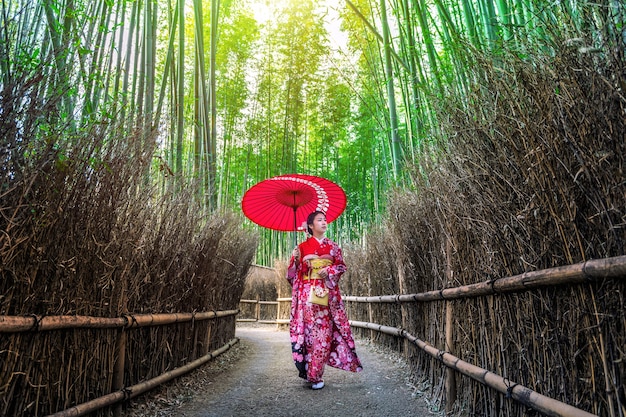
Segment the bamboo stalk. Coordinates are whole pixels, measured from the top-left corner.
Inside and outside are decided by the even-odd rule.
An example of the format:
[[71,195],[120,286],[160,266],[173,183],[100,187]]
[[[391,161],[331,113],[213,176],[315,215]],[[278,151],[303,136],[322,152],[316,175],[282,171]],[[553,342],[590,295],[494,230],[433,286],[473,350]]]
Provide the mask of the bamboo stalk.
[[128,315],[130,324],[126,327],[141,327],[155,325],[171,324],[191,321],[194,320],[205,320],[214,318],[231,316],[238,314],[239,310],[224,310],[224,311],[193,313],[154,314],[136,315]]
[[[453,407],[456,400],[456,382],[455,373],[449,368],[447,369],[445,381],[445,407],[446,413],[450,413],[453,411]],[[446,305],[445,341],[446,351],[453,351],[453,310],[451,302],[447,300]]]
[[205,320],[222,317],[232,316],[238,314],[240,310],[225,310],[208,312],[192,313],[152,314],[128,315],[114,318],[83,316],[38,316],[34,315],[26,317],[20,316],[0,316],[0,333],[13,333],[33,331],[44,331],[62,329],[91,328],[131,328],[187,322],[194,320]]
[[607,393],[608,411],[610,417],[615,417],[615,409],[613,401],[613,397],[615,393],[610,380],[610,373],[607,361],[603,332],[603,327],[600,322],[598,309],[596,302],[595,295],[591,291],[591,297],[594,310],[598,332],[599,344],[596,340],[597,349],[599,350],[599,357],[600,357],[604,373],[605,392]]
[[203,354],[208,354],[209,350],[210,350],[212,337],[216,323],[214,322],[207,322],[207,328],[203,346]]
[[371,323],[350,321],[350,326],[366,328],[397,336],[405,337],[416,346],[434,358],[440,360],[444,365],[457,371],[491,388],[496,390],[525,405],[550,416],[561,417],[590,417],[597,416],[557,400],[545,396],[494,373],[464,361],[449,353],[437,349],[431,345],[413,336],[402,329]]
[[591,260],[582,263],[529,272],[509,277],[505,277],[463,286],[414,294],[373,296],[364,297],[350,296],[343,297],[344,301],[376,303],[426,302],[431,301],[461,299],[501,293],[518,292],[541,287],[582,283],[604,278],[626,279],[626,256],[619,256],[610,258]]
[[28,317],[20,316],[0,316],[0,332],[11,333],[62,329],[75,328],[112,328],[123,327],[128,323],[125,317],[112,318],[108,318],[81,316],[39,316],[33,315]]
[[[446,372],[445,385],[445,409],[446,413],[451,413],[456,399],[456,380],[454,371],[452,369],[448,368]],[[449,352],[454,352],[453,327],[453,307],[451,301],[446,301],[445,336],[445,350]],[[446,240],[446,248],[445,252],[446,260],[446,280],[449,285],[452,281],[451,252],[451,242],[449,236]]]
[[134,398],[145,392],[182,375],[204,364],[225,352],[240,341],[238,338],[234,338],[222,347],[208,354],[181,367],[172,370],[146,381],[106,395],[53,414],[49,417],[70,417],[81,416],[124,400]]
[[[374,27],[360,11],[350,0],[346,0],[346,4],[350,7],[366,26],[376,37],[381,44],[383,41],[383,36],[379,34],[375,27]],[[397,62],[400,65],[408,72],[410,72],[410,68],[398,54],[392,49],[390,49],[390,53]]]
[[[111,387],[113,391],[118,391],[124,388],[124,371],[126,359],[127,332],[123,329],[119,331],[117,342],[116,345],[117,356],[115,360],[114,367],[113,378]],[[121,407],[115,407],[114,414],[116,417],[121,415]]]

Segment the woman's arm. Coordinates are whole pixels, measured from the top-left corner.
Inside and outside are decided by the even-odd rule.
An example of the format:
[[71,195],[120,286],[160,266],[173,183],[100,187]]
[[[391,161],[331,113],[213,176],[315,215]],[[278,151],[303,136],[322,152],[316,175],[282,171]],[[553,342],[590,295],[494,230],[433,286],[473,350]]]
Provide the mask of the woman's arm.
[[342,252],[338,245],[334,242],[332,242],[331,251],[331,255],[333,256],[334,260],[333,264],[327,268],[328,277],[326,279],[326,285],[330,288],[334,288],[337,286],[342,275],[346,270],[346,266],[344,262]]
[[298,272],[300,268],[300,256],[301,256],[299,247],[295,247],[293,251],[287,271],[286,279],[293,287],[293,283],[297,276]]

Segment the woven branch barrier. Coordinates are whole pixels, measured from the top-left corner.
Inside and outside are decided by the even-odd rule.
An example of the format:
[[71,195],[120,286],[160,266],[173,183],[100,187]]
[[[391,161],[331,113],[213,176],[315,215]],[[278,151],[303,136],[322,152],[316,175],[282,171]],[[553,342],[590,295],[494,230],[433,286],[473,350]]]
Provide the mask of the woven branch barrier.
[[626,256],[618,256],[609,258],[590,260],[582,263],[529,272],[509,277],[498,278],[474,284],[414,294],[373,296],[362,297],[356,296],[343,296],[344,301],[371,303],[387,303],[422,302],[459,299],[504,293],[518,292],[530,289],[567,284],[574,284],[588,282],[605,278],[626,278]]
[[138,384],[128,387],[124,387],[123,377],[126,358],[127,330],[144,327],[161,326],[180,323],[204,321],[214,319],[235,316],[239,313],[239,309],[233,310],[212,311],[189,313],[150,314],[129,314],[113,318],[85,316],[0,316],[0,334],[17,334],[24,333],[49,332],[72,329],[106,329],[117,328],[121,330],[116,344],[117,356],[113,370],[113,382],[110,393],[93,400],[83,403],[52,415],[59,416],[77,416],[86,414],[105,407],[137,396],[159,385],[186,373],[204,364],[227,350],[239,341],[236,337],[220,348],[209,353],[185,365]]
[[[577,264],[558,267],[490,280],[474,284],[414,294],[373,296],[364,297],[350,296],[343,297],[344,300],[360,303],[404,303],[446,301],[460,299],[475,298],[497,294],[516,293],[543,287],[589,283],[605,279],[626,279],[626,255],[608,258],[591,260]],[[354,321],[351,325],[397,336],[401,336],[443,363],[450,369],[455,370],[524,404],[550,416],[589,416],[593,415],[535,392],[496,374],[463,361],[448,352],[437,349],[411,335],[401,328],[390,327],[371,323]],[[451,405],[455,400],[454,383],[452,379],[445,384],[446,393]],[[451,336],[446,336],[446,346],[452,345]]]
[[227,351],[234,345],[239,342],[239,338],[234,338],[219,349],[215,350],[204,356],[195,360],[184,366],[174,369],[154,378],[95,399],[75,406],[60,412],[51,415],[51,417],[67,417],[82,416],[97,410],[138,396],[162,384],[187,373],[195,369]]
[[63,329],[94,328],[102,329],[109,328],[132,328],[163,325],[193,321],[198,321],[230,316],[238,314],[240,310],[224,310],[207,312],[191,313],[151,314],[125,315],[121,317],[113,318],[82,316],[0,316],[0,333],[14,333],[34,331],[46,331]]
[[507,398],[511,398],[548,416],[561,417],[590,417],[597,416],[562,402],[542,395],[528,388],[511,381],[507,378],[466,362],[447,352],[440,350],[410,334],[405,330],[398,328],[371,323],[355,321],[350,321],[350,326],[365,328],[387,334],[404,338],[434,358],[439,360],[446,366],[506,395]]

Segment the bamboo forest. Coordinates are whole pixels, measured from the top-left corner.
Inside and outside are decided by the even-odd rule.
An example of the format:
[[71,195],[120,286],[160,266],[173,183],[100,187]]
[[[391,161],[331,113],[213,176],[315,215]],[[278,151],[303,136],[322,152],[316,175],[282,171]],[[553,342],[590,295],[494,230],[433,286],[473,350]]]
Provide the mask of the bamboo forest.
[[[57,413],[84,402],[116,393],[125,401],[129,388],[233,342],[242,293],[260,297],[251,288],[250,269],[271,270],[277,278],[267,299],[292,297],[283,287],[294,243],[305,238],[303,232],[259,226],[245,212],[244,195],[257,184],[274,177],[326,179],[346,202],[329,221],[327,236],[343,248],[347,270],[340,285],[351,321],[363,323],[354,335],[404,355],[413,379],[440,414],[460,416],[590,415],[626,417],[626,261],[626,2],[617,0],[3,0],[0,11],[0,415],[36,416]],[[451,378],[443,365],[445,351],[484,368],[586,414],[575,414],[537,406],[510,385],[499,393],[485,389],[475,378]],[[189,323],[141,328],[141,315],[190,313]],[[87,317],[90,324],[74,329],[44,321],[66,316]],[[521,278],[547,270],[547,280],[500,287],[497,280]],[[409,350],[422,338],[440,351],[430,356]],[[400,331],[373,337],[374,322]],[[96,330],[95,323],[107,319],[119,323]],[[121,405],[97,413],[120,415]],[[488,296],[469,295],[482,284]],[[461,295],[446,299],[443,291]]]

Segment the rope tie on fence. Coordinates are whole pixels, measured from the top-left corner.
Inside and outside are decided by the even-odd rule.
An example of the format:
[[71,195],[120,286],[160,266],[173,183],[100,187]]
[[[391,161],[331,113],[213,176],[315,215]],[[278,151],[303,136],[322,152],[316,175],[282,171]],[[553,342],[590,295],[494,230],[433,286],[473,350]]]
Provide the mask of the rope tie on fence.
[[443,291],[446,289],[440,289],[439,291],[439,295],[442,300],[445,300],[445,295],[444,297]]
[[591,275],[587,273],[587,269],[588,263],[590,261],[585,261],[583,264],[581,269],[582,269],[583,276],[585,277],[588,282],[590,282],[594,281],[594,279]]
[[514,388],[515,387],[520,384],[516,383],[513,383],[511,386],[511,381],[507,378],[506,377],[502,379],[507,388],[506,395],[505,393],[505,398],[509,399],[512,398],[512,392]]
[[490,280],[489,279],[488,284],[491,288],[491,290],[493,294],[497,293],[497,292],[495,288],[495,282],[500,278],[494,278]]
[[131,399],[132,391],[132,390],[127,387],[125,387],[121,389],[121,391],[124,395],[124,401],[127,401]]
[[441,362],[443,362],[443,357],[446,352],[447,351],[441,350],[439,350],[437,354],[438,357]]
[[29,317],[32,317],[34,320],[33,325],[30,330],[31,331],[39,331],[39,329],[42,319],[43,321],[44,316],[38,316],[35,314],[30,314]]
[[137,325],[135,326],[139,327],[139,324],[135,316],[131,314],[130,315],[126,315],[126,317],[130,318],[129,323],[129,327],[132,327],[133,325]]

